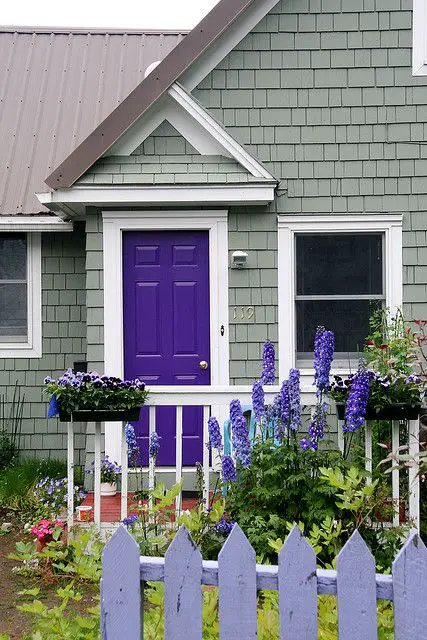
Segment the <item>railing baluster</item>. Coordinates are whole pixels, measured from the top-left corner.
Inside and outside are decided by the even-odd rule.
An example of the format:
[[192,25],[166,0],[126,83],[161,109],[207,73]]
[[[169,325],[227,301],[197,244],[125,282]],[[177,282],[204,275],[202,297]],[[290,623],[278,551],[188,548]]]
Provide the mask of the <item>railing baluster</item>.
[[[393,515],[393,526],[398,527],[400,522],[400,496],[399,477],[400,473],[398,468],[394,468],[391,473],[392,477],[392,493]],[[400,443],[399,430],[400,432],[400,424],[398,420],[392,420],[392,452],[397,454]]]
[[100,494],[101,486],[100,488],[101,480],[101,422],[95,422],[94,451],[94,521],[99,530],[100,529],[101,517],[101,498]]
[[175,537],[165,555],[164,565],[165,633],[165,640],[201,640],[202,636],[202,558],[200,552],[185,527],[181,527]]
[[[154,459],[149,457],[148,466],[149,464],[148,473],[148,477],[149,499],[149,507],[151,511],[153,503],[151,492],[154,488],[155,482],[155,477],[154,473],[155,467],[155,463]],[[152,405],[149,408],[149,441],[151,436],[156,430],[156,407]]]
[[370,421],[366,421],[365,426],[365,469],[367,473],[367,478],[366,482],[369,486],[372,482],[372,424]]
[[370,551],[357,530],[356,530],[337,556],[337,584],[339,640],[377,640],[376,582],[375,569],[375,560]]
[[122,422],[121,441],[121,467],[122,471],[121,476],[121,521],[127,517],[128,503],[128,447],[125,435],[125,430],[126,422]]
[[316,566],[316,556],[313,549],[302,535],[299,527],[295,524],[279,554],[278,584],[279,594],[280,640],[298,640],[302,638],[306,640],[317,640],[318,635],[317,626],[317,589]]
[[208,426],[208,422],[210,415],[210,407],[204,404],[203,409],[203,495],[204,505],[207,510],[209,503],[209,487],[210,475],[209,452],[208,443],[209,439]]
[[[182,445],[183,431],[182,418],[183,408],[180,404],[176,408],[176,483],[181,482],[182,478]],[[182,498],[182,490],[176,498],[175,503],[175,507],[178,516],[181,512]]]
[[338,447],[341,453],[344,453],[344,447],[345,443],[344,436],[343,428],[344,424],[344,421],[338,419],[337,422],[337,441]]
[[70,537],[74,521],[73,522],[74,514],[74,424],[71,417],[71,421],[67,423],[67,519],[68,537]]
[[236,524],[229,535],[218,556],[219,615],[220,629],[220,640],[255,640],[257,636],[257,601],[256,578],[256,557],[255,552],[240,527]]
[[[420,527],[420,488],[419,463],[414,466],[409,467],[408,472],[409,494],[409,517],[412,522],[414,527],[419,531]],[[419,433],[419,420],[410,420],[408,433],[409,443],[409,454],[414,457],[418,463],[419,459],[414,456],[418,456],[420,448]]]

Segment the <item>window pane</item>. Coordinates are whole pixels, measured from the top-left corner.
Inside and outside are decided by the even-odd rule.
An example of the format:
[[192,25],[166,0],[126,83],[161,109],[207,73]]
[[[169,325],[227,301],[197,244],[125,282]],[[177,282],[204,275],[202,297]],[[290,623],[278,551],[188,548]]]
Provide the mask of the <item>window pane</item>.
[[18,342],[27,340],[27,284],[5,284],[0,282],[0,342]]
[[314,346],[314,338],[317,326],[322,325],[335,332],[335,351],[346,354],[360,352],[363,348],[365,339],[369,333],[369,318],[373,310],[382,303],[368,300],[307,301],[297,300],[296,304],[297,322],[297,353],[312,353]]
[[302,234],[296,236],[297,276],[297,295],[331,295],[382,294],[383,290],[382,281],[382,234],[316,234],[308,235]]
[[26,280],[27,276],[27,255],[26,234],[2,233],[0,235],[0,280]]

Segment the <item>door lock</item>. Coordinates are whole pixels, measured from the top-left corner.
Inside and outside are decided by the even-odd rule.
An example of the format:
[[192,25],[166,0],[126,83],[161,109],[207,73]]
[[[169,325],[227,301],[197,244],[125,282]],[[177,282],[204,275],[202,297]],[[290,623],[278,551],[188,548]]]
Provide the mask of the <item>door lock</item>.
[[201,360],[199,364],[201,370],[207,370],[209,365],[207,361]]

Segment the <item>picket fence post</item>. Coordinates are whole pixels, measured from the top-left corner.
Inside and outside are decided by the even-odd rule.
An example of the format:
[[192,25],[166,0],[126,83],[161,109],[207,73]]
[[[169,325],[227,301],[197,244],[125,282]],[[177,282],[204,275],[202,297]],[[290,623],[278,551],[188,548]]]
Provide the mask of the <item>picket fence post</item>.
[[140,580],[140,553],[138,545],[122,524],[116,531],[104,549],[102,559],[101,598],[101,628],[102,640],[117,640],[122,637],[128,640],[141,640],[141,624],[140,613],[141,603]]
[[406,640],[413,638],[419,640],[427,640],[427,608],[425,602],[427,591],[427,550],[418,533],[414,531],[396,557],[392,569],[393,583],[395,627],[394,633],[395,640]]

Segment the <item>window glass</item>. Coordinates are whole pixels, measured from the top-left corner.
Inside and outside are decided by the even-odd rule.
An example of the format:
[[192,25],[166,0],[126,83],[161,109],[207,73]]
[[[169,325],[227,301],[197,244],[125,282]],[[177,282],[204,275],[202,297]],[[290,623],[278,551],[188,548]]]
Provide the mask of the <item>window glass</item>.
[[297,295],[375,294],[382,294],[382,272],[383,268],[382,251],[382,234],[337,234],[331,235],[309,234],[297,236]]
[[338,233],[334,234],[300,234],[296,236],[296,317],[297,359],[302,360],[312,359],[314,337],[318,324],[334,331],[336,357],[342,359],[353,358],[363,349],[364,341],[369,332],[369,318],[374,309],[383,304],[384,300],[383,265],[383,235],[379,233]]
[[4,233],[0,235],[0,342],[25,342],[28,338],[28,314],[27,291],[27,243],[25,234]]

